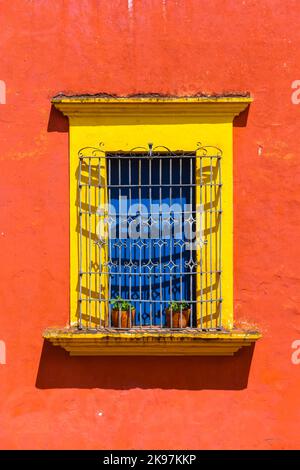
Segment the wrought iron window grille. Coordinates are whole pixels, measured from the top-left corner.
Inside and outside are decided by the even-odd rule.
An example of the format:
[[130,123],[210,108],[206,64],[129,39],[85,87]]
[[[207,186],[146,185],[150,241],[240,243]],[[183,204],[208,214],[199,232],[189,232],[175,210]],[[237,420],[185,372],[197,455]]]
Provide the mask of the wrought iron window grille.
[[168,329],[177,331],[183,329],[222,330],[222,260],[221,255],[222,197],[221,150],[215,147],[204,147],[199,144],[195,151],[171,151],[166,147],[149,144],[147,148],[137,147],[128,152],[112,152],[86,147],[79,152],[78,199],[79,274],[78,279],[79,329],[123,329],[127,330],[146,329]]

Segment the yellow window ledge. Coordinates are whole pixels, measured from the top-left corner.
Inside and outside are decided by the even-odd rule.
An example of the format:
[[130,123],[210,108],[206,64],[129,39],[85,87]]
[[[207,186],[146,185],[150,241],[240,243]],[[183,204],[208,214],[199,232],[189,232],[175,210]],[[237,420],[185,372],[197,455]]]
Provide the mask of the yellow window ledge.
[[42,336],[56,346],[60,346],[69,352],[71,356],[129,356],[133,355],[144,356],[231,356],[243,347],[248,346],[260,339],[261,335],[258,331],[234,329],[230,331],[209,331],[205,332],[193,329],[189,329],[177,331],[165,329],[144,328],[140,330],[123,330],[103,329],[103,331],[83,331],[73,328],[64,329],[48,328]]

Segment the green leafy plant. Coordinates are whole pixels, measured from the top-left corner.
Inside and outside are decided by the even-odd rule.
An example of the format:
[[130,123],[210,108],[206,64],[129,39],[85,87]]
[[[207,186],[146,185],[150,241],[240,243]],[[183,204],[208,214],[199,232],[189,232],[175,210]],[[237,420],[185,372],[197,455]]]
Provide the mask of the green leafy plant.
[[112,309],[117,310],[129,311],[134,309],[134,306],[129,302],[123,299],[119,296],[117,296],[116,299],[114,299],[111,301]]
[[189,304],[185,301],[184,300],[182,301],[175,301],[170,303],[168,307],[173,312],[178,312],[183,311],[189,308]]

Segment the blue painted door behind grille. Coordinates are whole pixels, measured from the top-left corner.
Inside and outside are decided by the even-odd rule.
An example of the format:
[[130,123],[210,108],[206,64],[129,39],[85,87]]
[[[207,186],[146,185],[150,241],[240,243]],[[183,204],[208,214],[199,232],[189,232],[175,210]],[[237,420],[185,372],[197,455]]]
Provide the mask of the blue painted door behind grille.
[[[195,275],[179,273],[191,272],[186,264],[194,254],[185,246],[184,227],[182,221],[182,236],[174,239],[174,229],[169,238],[162,237],[162,215],[150,214],[150,204],[165,204],[170,205],[170,189],[171,191],[171,205],[179,204],[183,211],[185,204],[192,204],[194,200],[194,160],[189,158],[181,158],[181,164],[178,157],[172,158],[172,170],[170,176],[170,158],[151,158],[151,182],[150,178],[150,166],[148,157],[133,157],[130,162],[128,158],[111,157],[108,167],[109,201],[116,213],[116,230],[109,240],[110,270],[110,298],[114,299],[119,296],[125,299],[129,299],[136,309],[135,325],[165,325],[165,310],[170,300],[192,300],[195,296]],[[130,221],[134,220],[136,225],[139,219],[138,210],[140,200],[149,215],[142,218],[144,225],[135,227],[140,234],[139,238],[129,238],[127,228]],[[124,202],[120,204],[120,197],[127,197],[127,207],[135,205],[125,224],[126,217],[119,215],[127,212]],[[152,221],[157,224],[155,238],[149,238],[149,225]],[[182,188],[175,186],[180,184],[180,168]],[[140,172],[141,187],[138,186]]]

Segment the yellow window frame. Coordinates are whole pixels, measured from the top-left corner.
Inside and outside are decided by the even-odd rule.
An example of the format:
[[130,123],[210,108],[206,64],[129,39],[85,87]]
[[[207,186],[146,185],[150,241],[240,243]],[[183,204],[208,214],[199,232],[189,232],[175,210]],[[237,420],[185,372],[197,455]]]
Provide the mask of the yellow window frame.
[[[215,341],[223,340],[223,349],[210,343],[210,354],[233,354],[240,346],[240,342],[248,345],[260,336],[258,332],[235,332],[233,328],[233,170],[233,156],[232,135],[233,119],[248,106],[252,99],[248,96],[201,97],[193,98],[165,98],[149,97],[123,98],[88,96],[75,97],[59,96],[52,99],[53,105],[69,117],[70,187],[70,330],[47,330],[45,337],[66,348],[71,354],[117,354],[120,347],[120,340],[117,347],[113,339],[105,343],[111,346],[104,348],[102,339],[111,336],[99,332],[91,338],[88,332],[83,332],[80,341],[74,331],[78,325],[79,314],[78,299],[79,246],[78,239],[78,181],[79,161],[78,152],[85,147],[92,147],[102,152],[101,175],[106,181],[106,171],[105,152],[129,151],[133,148],[146,146],[149,141],[157,145],[163,145],[174,151],[179,149],[188,152],[202,146],[218,148],[222,150],[222,267],[222,325],[231,335],[226,337],[220,333],[208,335],[199,334],[198,339],[209,338]],[[156,340],[147,334],[147,342],[138,342],[130,349],[133,337],[140,338],[139,332],[129,337],[125,332],[120,335],[126,346],[126,354],[151,354],[150,342],[155,344],[152,348],[152,354],[158,354]],[[193,354],[209,354],[201,341],[198,341],[198,352],[194,343]],[[178,351],[178,346],[171,342],[179,335],[174,334],[172,339],[166,340],[172,343],[168,351]],[[199,159],[196,159],[196,184],[199,179]],[[197,185],[196,202],[200,203],[200,186]],[[191,345],[187,339],[186,346],[181,353],[188,354],[187,350]],[[100,205],[106,201],[106,196],[103,192],[100,199]],[[107,313],[104,309],[103,316],[104,324]],[[197,292],[201,280],[198,276]],[[108,288],[104,280],[104,291]],[[201,256],[198,249],[197,257]],[[197,311],[198,319],[201,312]],[[225,348],[225,338],[228,343]]]

